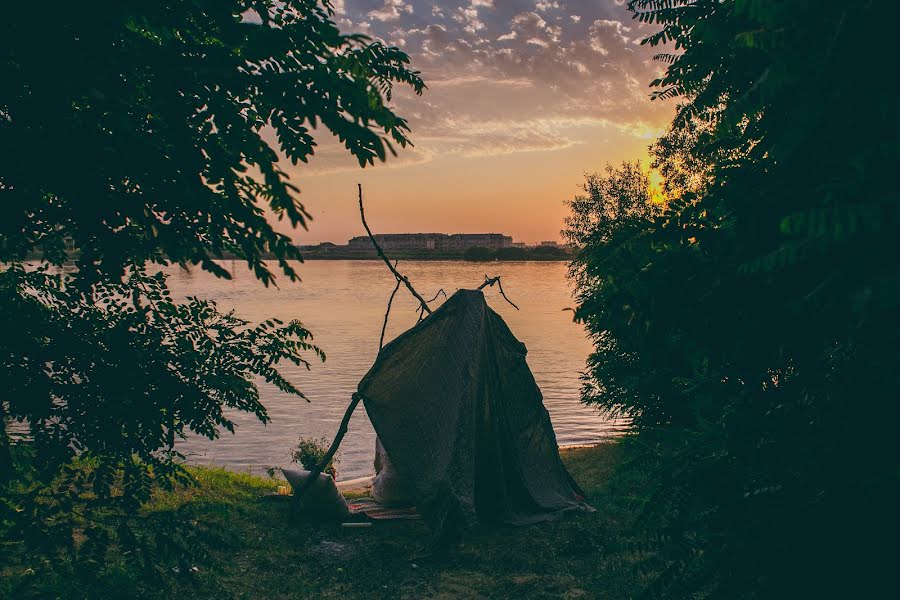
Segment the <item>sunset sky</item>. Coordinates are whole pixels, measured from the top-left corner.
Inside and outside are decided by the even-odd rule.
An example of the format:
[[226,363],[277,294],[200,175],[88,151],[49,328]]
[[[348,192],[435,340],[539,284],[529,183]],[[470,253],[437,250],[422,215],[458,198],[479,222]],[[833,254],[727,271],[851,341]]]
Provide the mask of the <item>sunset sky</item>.
[[344,32],[361,32],[404,49],[429,86],[421,98],[402,89],[393,100],[398,113],[409,120],[414,147],[399,151],[399,156],[363,171],[326,132],[319,130],[319,147],[310,164],[287,168],[302,191],[301,199],[314,218],[308,232],[291,232],[299,243],[343,242],[363,232],[356,210],[356,182],[364,185],[368,220],[376,232],[503,232],[528,243],[558,239],[565,208],[562,202],[576,194],[585,172],[600,170],[606,162],[647,158],[647,146],[672,117],[673,104],[650,100],[648,84],[663,68],[651,58],[660,50],[638,45],[650,28],[633,21],[622,0],[472,0],[439,4],[418,0],[336,0],[336,20]]

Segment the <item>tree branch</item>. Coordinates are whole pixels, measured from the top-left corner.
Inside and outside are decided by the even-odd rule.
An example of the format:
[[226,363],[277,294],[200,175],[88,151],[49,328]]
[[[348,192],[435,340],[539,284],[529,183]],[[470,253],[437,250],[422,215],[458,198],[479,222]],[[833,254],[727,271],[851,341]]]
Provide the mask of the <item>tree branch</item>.
[[[441,287],[431,300],[426,301],[430,303],[436,300],[439,295],[443,294],[446,299],[447,295]],[[417,310],[419,314],[418,313],[417,323],[422,321],[424,317],[424,312],[420,306]]]
[[500,276],[496,276],[492,278],[485,275],[485,281],[476,289],[481,290],[487,287],[491,287],[496,284],[502,297],[511,305],[517,310],[520,310],[518,306],[509,299],[506,295],[502,287],[501,278]]
[[[395,287],[392,292],[388,301],[379,343],[379,354],[383,348],[383,344],[387,325],[392,304],[394,298],[399,289],[401,282],[400,278],[397,278]],[[395,261],[394,265],[395,269],[399,261]]]
[[[361,183],[358,185],[359,208],[362,223],[379,256],[385,263],[395,277],[397,282],[388,302],[379,343],[379,354],[383,348],[383,342],[393,300],[402,282],[419,302],[420,306],[420,319],[423,314],[432,312],[428,306],[428,302],[414,289],[408,278],[400,273],[396,267],[398,260],[392,265],[375,238],[365,218]],[[358,393],[354,393],[351,402],[346,410],[332,444],[322,459],[310,473],[294,494],[295,501],[298,501],[318,477],[333,458],[347,431],[350,419],[354,411],[362,398]],[[431,301],[435,300],[442,293],[446,294],[441,288]]]
[[429,314],[432,312],[428,305],[427,301],[415,290],[407,277],[403,275],[393,266],[376,240],[366,221],[363,206],[362,186],[358,183],[358,188],[359,206],[362,223],[379,256],[385,263],[397,279],[403,282],[412,295],[419,301],[423,311]]
[[433,302],[439,297],[437,296],[443,295],[446,300],[447,296],[447,295],[445,291],[441,287],[436,293],[433,297],[433,298],[427,301],[429,303]]

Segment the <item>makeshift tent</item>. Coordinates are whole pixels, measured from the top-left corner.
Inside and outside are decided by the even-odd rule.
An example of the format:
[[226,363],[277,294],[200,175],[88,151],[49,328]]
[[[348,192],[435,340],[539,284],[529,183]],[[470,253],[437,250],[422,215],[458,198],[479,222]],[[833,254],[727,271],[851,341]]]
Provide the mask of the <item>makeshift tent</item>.
[[581,492],[561,462],[556,438],[540,391],[525,360],[526,347],[515,338],[501,317],[487,306],[481,290],[460,290],[420,323],[385,346],[357,389],[375,430],[394,467],[410,486],[418,510],[434,530],[462,529],[476,522],[522,524],[549,519],[569,509],[591,509],[581,501]]

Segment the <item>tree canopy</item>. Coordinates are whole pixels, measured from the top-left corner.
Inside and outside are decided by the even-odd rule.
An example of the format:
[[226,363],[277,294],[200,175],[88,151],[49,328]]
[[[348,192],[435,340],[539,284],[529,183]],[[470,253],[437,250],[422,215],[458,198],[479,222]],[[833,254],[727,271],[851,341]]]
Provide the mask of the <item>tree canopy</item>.
[[891,44],[867,1],[633,0],[628,4],[636,19],[659,27],[644,43],[670,49],[658,56],[668,67],[655,86],[657,100],[679,99],[681,104],[669,132],[653,146],[656,165],[666,177],[671,200],[658,217],[608,232],[598,224],[588,228],[576,266],[580,273],[577,314],[597,341],[585,378],[585,400],[633,418],[635,464],[651,470],[657,485],[644,497],[646,540],[655,549],[651,592],[670,597],[766,597],[856,594],[888,572],[872,533],[892,521],[900,467],[890,439],[900,413],[893,399],[900,356],[894,341],[900,315],[900,279],[891,241],[900,219],[892,168],[900,156],[893,96],[882,83]]
[[303,227],[309,219],[279,159],[306,163],[315,150],[314,128],[328,129],[363,166],[408,143],[408,124],[388,107],[393,83],[403,83],[419,94],[425,86],[402,52],[360,35],[342,34],[331,20],[332,10],[327,0],[234,0],[218,2],[183,0],[173,2],[61,3],[39,18],[26,3],[11,3],[0,28],[5,50],[0,67],[0,146],[5,150],[0,179],[0,260],[16,259],[40,245],[54,264],[62,259],[62,239],[70,238],[80,250],[79,278],[121,275],[122,267],[133,262],[168,260],[193,264],[227,277],[211,258],[227,249],[245,259],[265,284],[273,277],[259,255],[271,251],[288,277],[297,276],[288,260],[301,258],[288,236],[274,232],[264,211]]
[[[309,366],[308,360],[325,357],[300,321],[249,323],[201,298],[173,299],[158,268],[166,264],[196,265],[223,278],[230,274],[214,260],[225,250],[238,255],[267,286],[279,270],[293,281],[300,253],[289,237],[274,230],[270,220],[286,218],[294,227],[305,227],[309,220],[283,162],[307,162],[314,152],[316,130],[334,134],[360,165],[371,164],[409,143],[407,122],[389,107],[395,83],[421,93],[425,85],[399,49],[337,30],[328,0],[182,0],[174,2],[60,3],[43,13],[24,3],[7,5],[1,26],[0,95],[0,289],[0,530],[30,542],[57,543],[75,550],[74,532],[85,524],[70,507],[106,501],[133,508],[147,498],[151,487],[181,472],[175,440],[190,433],[212,438],[233,427],[228,409],[248,411],[268,421],[257,387],[260,380],[303,398],[298,382],[286,379],[277,368],[283,361]],[[23,262],[35,248],[42,252],[41,264]],[[9,426],[15,422],[21,444],[12,444]],[[278,270],[263,262],[263,253],[275,255]],[[94,531],[92,541],[107,539],[112,533]]]

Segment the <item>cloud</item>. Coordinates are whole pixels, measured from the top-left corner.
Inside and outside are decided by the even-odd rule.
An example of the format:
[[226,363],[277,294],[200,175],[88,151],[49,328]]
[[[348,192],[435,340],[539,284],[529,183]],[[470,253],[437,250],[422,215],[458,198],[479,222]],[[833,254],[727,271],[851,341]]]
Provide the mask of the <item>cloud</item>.
[[595,51],[605,55],[609,54],[608,46],[610,42],[620,44],[627,44],[631,42],[625,34],[630,32],[630,28],[623,25],[621,22],[607,19],[598,19],[593,22],[589,30],[591,48]]
[[407,4],[402,0],[384,0],[384,4],[381,8],[372,10],[367,13],[369,17],[377,21],[385,22],[390,21],[395,21],[399,20],[402,14],[409,14],[413,13],[413,5]]
[[463,24],[463,30],[469,33],[475,33],[480,30],[485,28],[485,25],[479,18],[477,7],[473,4],[468,7],[458,7],[452,18],[458,23]]
[[552,9],[557,10],[561,8],[559,3],[555,1],[549,0],[537,0],[535,5],[535,9],[541,12],[546,12]]
[[[413,0],[344,0],[339,23],[344,32],[360,31],[403,48],[410,55],[412,67],[421,71],[430,88],[420,98],[398,87],[392,105],[410,122],[415,150],[403,150],[392,165],[419,163],[444,155],[481,156],[519,152],[557,151],[586,143],[586,133],[602,126],[639,139],[665,125],[671,116],[671,108],[659,102],[650,103],[648,84],[663,68],[651,60],[654,50],[634,44],[653,27],[632,21],[627,10],[611,2],[599,3],[594,0],[457,0],[453,3]],[[327,169],[333,158],[324,148],[316,169]]]

